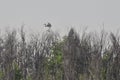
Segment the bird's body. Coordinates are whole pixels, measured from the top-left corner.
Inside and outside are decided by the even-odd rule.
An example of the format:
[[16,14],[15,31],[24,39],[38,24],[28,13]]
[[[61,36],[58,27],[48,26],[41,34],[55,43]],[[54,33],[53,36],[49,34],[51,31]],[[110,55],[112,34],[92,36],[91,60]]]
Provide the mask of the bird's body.
[[49,23],[45,24],[44,23],[45,27],[47,27],[51,28],[53,26]]

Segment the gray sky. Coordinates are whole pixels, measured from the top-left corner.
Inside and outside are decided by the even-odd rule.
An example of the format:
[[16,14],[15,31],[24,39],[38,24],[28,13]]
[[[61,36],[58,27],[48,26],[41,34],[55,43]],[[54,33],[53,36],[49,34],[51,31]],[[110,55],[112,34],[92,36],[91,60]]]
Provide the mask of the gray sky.
[[104,23],[104,28],[107,30],[112,30],[110,31],[116,30],[119,28],[120,24],[120,0],[0,0],[0,28],[7,27],[5,26],[16,27],[20,27],[23,23],[27,26],[25,27],[28,28],[33,31],[39,31],[43,29],[43,24],[47,22],[47,21],[52,23],[53,27],[53,29],[61,33],[64,33],[69,30],[72,25],[73,28],[74,26],[76,30],[79,30],[87,25],[89,30],[99,30],[103,23]]

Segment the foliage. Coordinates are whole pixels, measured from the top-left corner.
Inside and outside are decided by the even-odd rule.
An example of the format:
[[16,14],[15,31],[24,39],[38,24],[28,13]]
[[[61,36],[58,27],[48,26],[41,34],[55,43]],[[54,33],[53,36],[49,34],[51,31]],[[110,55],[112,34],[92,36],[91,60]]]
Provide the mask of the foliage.
[[22,75],[21,71],[16,63],[15,65],[14,63],[15,71],[15,80],[21,80],[23,78]]
[[110,35],[106,35],[104,31],[103,31],[99,34],[94,33],[90,34],[85,32],[80,36],[79,35],[73,28],[71,28],[67,36],[65,36],[61,39],[58,33],[56,33],[50,28],[42,34],[42,38],[40,34],[33,34],[29,37],[27,36],[23,27],[24,27],[23,25],[20,31],[20,35],[16,30],[8,30],[4,36],[0,36],[0,80],[120,80],[120,51],[120,44],[119,39],[120,37],[114,34],[115,33],[110,33]]

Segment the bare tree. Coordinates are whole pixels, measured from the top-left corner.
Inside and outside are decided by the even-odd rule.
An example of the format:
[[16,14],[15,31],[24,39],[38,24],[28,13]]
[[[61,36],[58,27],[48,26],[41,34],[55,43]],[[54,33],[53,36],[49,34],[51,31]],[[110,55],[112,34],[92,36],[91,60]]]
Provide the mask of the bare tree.
[[77,54],[79,54],[79,38],[77,34],[74,30],[73,28],[72,28],[69,33],[66,41],[64,45],[63,52],[64,65],[63,63],[64,67],[64,74],[65,72],[64,76],[65,74],[65,79],[63,80],[77,80],[76,77],[76,68],[75,70],[76,66]]

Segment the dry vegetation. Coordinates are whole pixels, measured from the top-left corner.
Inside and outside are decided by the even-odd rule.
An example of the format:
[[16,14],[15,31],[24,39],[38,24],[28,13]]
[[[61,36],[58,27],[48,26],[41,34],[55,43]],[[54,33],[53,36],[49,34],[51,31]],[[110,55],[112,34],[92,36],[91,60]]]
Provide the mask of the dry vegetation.
[[[50,29],[48,30],[40,37],[38,35],[34,35],[34,34],[30,37],[28,41],[26,41],[26,33],[25,33],[23,28],[21,28],[20,34],[15,30],[10,31],[6,32],[5,36],[1,36],[0,39],[0,80],[120,80],[120,47],[119,36],[117,36],[113,33],[108,34],[103,31],[99,34],[98,35],[94,33],[90,34],[84,32],[81,37],[80,35],[75,32],[73,28],[72,27],[67,36],[65,36],[61,39],[59,35]],[[18,34],[21,37],[17,37]]]

